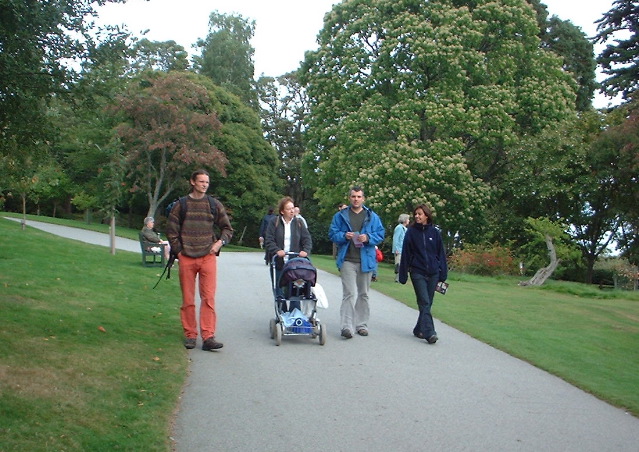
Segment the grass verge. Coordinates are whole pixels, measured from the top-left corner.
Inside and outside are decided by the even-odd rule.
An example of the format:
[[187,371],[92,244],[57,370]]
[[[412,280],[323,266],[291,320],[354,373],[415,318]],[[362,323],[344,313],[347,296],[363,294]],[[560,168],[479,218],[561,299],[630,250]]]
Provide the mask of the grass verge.
[[134,450],[165,451],[170,449],[169,433],[170,421],[186,376],[187,358],[181,343],[181,330],[179,326],[179,285],[165,283],[159,291],[140,281],[154,281],[149,273],[159,274],[161,270],[142,267],[130,253],[120,252],[112,257],[108,249],[61,238],[30,228],[22,231],[19,223],[0,218],[0,236],[4,239],[0,255],[0,307],[2,327],[0,331],[0,433],[3,450]]

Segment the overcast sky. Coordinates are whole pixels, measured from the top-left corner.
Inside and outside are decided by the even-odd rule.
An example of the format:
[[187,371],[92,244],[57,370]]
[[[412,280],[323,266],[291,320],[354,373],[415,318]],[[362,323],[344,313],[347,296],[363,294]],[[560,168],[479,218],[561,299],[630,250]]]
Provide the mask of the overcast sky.
[[[305,51],[317,49],[316,36],[322,27],[324,15],[338,0],[182,0],[128,0],[126,4],[109,4],[99,9],[101,23],[116,25],[125,24],[130,31],[138,35],[145,30],[149,30],[145,37],[154,41],[174,40],[191,53],[193,44],[200,38],[205,38],[208,32],[208,17],[212,11],[227,14],[237,14],[256,23],[252,44],[255,49],[254,59],[256,75],[278,76],[296,69],[303,58]],[[549,13],[578,25],[589,38],[596,33],[595,21],[611,8],[613,0],[541,0],[547,5]],[[594,106],[602,107],[608,104],[607,99],[597,95]]]

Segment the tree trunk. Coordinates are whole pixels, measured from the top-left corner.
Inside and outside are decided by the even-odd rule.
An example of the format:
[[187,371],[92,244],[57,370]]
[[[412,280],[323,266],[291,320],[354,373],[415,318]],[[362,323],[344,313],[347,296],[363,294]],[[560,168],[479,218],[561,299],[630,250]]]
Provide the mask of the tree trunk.
[[597,257],[589,253],[586,257],[587,270],[586,272],[585,283],[588,284],[592,284],[593,278],[594,269],[594,265]]
[[21,194],[22,204],[22,209],[23,217],[21,223],[21,229],[24,230],[26,229],[26,193],[22,193],[24,194]]
[[550,264],[547,266],[539,269],[531,279],[527,281],[523,281],[518,284],[521,286],[529,286],[527,285],[539,286],[543,284],[553,273],[557,267],[560,262],[557,258],[555,249],[552,241],[552,237],[546,234],[545,237],[545,241],[548,249],[550,260]]
[[113,213],[111,216],[109,232],[110,242],[110,246],[111,254],[114,255],[116,254],[116,249],[115,238],[116,240],[115,231],[115,216]]

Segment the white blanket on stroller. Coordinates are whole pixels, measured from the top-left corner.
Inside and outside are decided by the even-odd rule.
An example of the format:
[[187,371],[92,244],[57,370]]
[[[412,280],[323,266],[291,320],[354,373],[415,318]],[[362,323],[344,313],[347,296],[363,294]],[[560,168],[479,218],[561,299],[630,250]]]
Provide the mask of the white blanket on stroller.
[[325,309],[329,308],[328,307],[328,300],[326,294],[324,290],[320,284],[316,282],[315,286],[311,288],[317,300],[317,307]]

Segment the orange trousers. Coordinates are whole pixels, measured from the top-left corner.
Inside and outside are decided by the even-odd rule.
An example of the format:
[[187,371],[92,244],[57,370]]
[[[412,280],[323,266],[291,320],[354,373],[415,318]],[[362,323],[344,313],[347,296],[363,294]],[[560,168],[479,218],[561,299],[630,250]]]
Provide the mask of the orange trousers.
[[179,276],[182,294],[181,319],[185,337],[190,338],[197,338],[197,326],[195,296],[196,278],[199,282],[200,305],[199,320],[201,338],[205,340],[215,335],[216,323],[215,300],[216,286],[217,258],[213,253],[199,258],[193,258],[179,254]]

